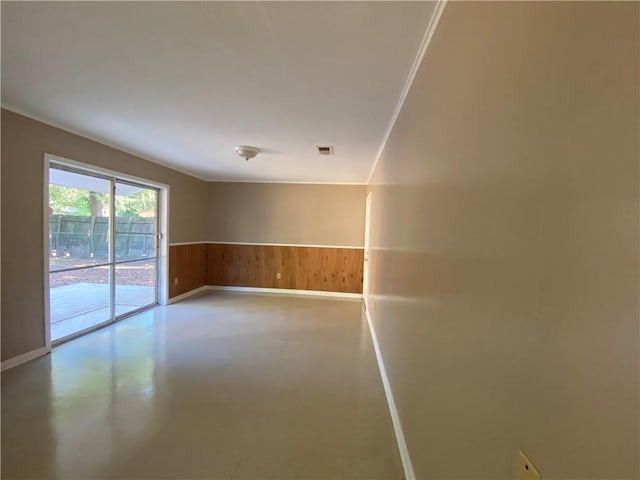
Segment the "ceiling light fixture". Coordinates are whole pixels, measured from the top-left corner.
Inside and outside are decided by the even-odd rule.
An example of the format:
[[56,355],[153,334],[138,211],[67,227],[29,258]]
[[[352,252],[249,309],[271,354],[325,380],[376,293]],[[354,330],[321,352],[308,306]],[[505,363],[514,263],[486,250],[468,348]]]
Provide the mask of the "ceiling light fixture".
[[259,152],[257,148],[249,146],[236,146],[234,150],[239,156],[243,158],[247,161],[255,157]]

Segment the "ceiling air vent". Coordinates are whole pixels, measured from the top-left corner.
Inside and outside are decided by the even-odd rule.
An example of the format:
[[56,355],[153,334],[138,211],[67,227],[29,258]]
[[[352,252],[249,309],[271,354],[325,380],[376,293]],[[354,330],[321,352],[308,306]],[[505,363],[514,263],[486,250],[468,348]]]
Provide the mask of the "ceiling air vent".
[[333,147],[331,146],[316,146],[317,152],[320,155],[333,155]]

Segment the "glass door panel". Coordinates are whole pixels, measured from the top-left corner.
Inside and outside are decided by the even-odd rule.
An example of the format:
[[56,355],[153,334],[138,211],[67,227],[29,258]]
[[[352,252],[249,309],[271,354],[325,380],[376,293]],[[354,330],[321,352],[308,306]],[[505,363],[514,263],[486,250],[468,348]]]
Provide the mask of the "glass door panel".
[[108,241],[109,237],[109,215],[111,203],[111,180],[105,179],[55,168],[51,168],[49,183],[49,263],[50,271],[108,263],[109,259]]
[[156,304],[157,278],[156,258],[147,258],[147,259],[131,261],[122,263],[117,263],[115,269],[115,296],[116,316],[123,315],[152,304]]
[[149,305],[155,304],[157,300],[157,232],[158,190],[132,183],[116,181],[115,188],[115,294],[116,316],[123,315]]
[[89,328],[111,321],[110,295],[110,272],[111,266],[100,266],[68,271],[58,271],[50,273],[50,306],[51,340],[55,341],[78,333]]
[[115,208],[116,212],[115,253],[115,262],[122,261],[156,257],[157,231],[157,190],[127,183],[116,181]]
[[111,270],[109,232],[111,201],[111,180],[52,167],[49,171],[49,287],[51,337],[52,341],[60,340],[109,321],[112,317],[111,308]]

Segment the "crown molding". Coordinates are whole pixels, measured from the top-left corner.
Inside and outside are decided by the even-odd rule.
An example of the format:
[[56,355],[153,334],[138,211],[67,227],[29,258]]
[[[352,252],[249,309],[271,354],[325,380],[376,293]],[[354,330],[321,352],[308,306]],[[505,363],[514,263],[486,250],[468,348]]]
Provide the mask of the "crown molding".
[[404,103],[430,43],[447,2],[447,0],[438,0],[437,4],[428,25],[414,61],[390,122],[388,126],[368,176],[366,184],[369,185],[386,145],[390,135],[394,127],[401,110],[402,110]]

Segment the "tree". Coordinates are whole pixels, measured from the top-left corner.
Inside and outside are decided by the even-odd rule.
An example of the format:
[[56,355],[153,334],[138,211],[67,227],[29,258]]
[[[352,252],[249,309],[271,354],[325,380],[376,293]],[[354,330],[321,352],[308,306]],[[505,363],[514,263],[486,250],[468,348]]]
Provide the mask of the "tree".
[[[49,205],[53,210],[53,214],[63,214],[85,216],[102,216],[104,212],[110,210],[110,197],[109,193],[94,192],[79,188],[50,184],[49,189]],[[117,195],[115,201],[116,213],[117,217],[137,217],[146,212],[155,210],[157,201],[157,192],[149,189],[141,189],[129,195]]]
[[155,210],[157,201],[157,191],[146,189],[141,189],[134,193],[129,195],[116,195],[116,215],[119,217],[136,217],[145,212]]
[[108,205],[108,194],[96,192],[91,192],[87,190],[53,184],[49,185],[49,205],[53,210],[53,214],[67,214],[85,216],[90,216],[96,213],[101,216],[103,206]]

